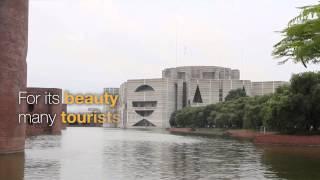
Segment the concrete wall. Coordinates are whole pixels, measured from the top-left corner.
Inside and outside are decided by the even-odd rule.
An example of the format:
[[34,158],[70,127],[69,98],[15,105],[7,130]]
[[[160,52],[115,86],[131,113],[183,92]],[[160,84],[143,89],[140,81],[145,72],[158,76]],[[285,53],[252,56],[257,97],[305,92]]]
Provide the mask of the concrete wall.
[[126,82],[120,85],[119,94],[119,104],[120,102],[119,106],[120,118],[120,123],[119,121],[118,126],[122,128],[126,128],[127,126],[127,84]]
[[287,84],[288,84],[288,82],[278,81],[266,81],[264,82],[252,82],[252,95],[255,96],[259,96],[267,94],[274,93],[276,89],[280,86]]
[[[189,80],[192,79],[230,79],[239,80],[240,76],[240,71],[236,69],[214,66],[182,66],[180,67],[164,69],[162,72],[162,78],[179,79]],[[185,73],[185,77],[180,76],[184,73]],[[214,74],[212,75],[214,76],[210,77],[210,73]]]

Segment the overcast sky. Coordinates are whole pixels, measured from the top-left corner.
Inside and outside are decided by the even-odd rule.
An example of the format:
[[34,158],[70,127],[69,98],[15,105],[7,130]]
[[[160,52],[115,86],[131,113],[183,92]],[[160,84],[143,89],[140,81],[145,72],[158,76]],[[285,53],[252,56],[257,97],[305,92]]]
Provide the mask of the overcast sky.
[[[128,79],[161,77],[161,70],[170,67],[190,65],[224,66],[241,70],[241,79],[258,81],[269,80],[289,80],[292,73],[307,71],[302,65],[289,63],[282,65],[277,65],[277,61],[271,57],[272,47],[282,37],[276,31],[282,30],[290,19],[299,13],[296,7],[317,3],[317,0],[115,0],[30,0],[28,71],[28,86],[49,87],[56,87],[81,92],[101,92],[103,87],[117,87]],[[307,70],[318,70],[319,66],[310,66]]]

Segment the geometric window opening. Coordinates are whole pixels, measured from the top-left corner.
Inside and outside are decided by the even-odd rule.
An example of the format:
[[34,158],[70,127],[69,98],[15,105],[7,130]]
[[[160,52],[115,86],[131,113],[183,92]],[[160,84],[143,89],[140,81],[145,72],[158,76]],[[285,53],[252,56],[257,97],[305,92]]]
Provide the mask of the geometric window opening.
[[219,89],[219,102],[222,102],[223,100],[223,89]]
[[245,94],[246,92],[246,90],[244,85],[242,89]]
[[203,103],[200,91],[200,90],[198,85],[193,99],[193,103]]
[[141,116],[144,117],[150,116],[154,111],[152,110],[136,110],[135,112]]
[[215,72],[203,72],[203,79],[215,79]]
[[156,107],[157,105],[157,101],[133,101],[132,104],[133,107],[145,107],[147,108],[150,107],[148,108],[152,107]]
[[28,111],[29,112],[33,112],[34,110],[34,104],[29,104],[27,105]]
[[30,117],[31,116],[27,116],[27,121],[28,125],[33,125],[33,123]]
[[156,126],[149,121],[145,119],[142,119],[142,120],[133,125],[133,126],[137,126],[150,127],[150,126],[154,127]]
[[143,85],[139,86],[135,91],[136,92],[151,91],[155,91],[154,90],[151,86],[147,85]]
[[178,79],[185,79],[186,77],[186,73],[184,72],[178,72]]
[[187,83],[185,82],[183,82],[182,97],[182,107],[186,107],[187,105]]

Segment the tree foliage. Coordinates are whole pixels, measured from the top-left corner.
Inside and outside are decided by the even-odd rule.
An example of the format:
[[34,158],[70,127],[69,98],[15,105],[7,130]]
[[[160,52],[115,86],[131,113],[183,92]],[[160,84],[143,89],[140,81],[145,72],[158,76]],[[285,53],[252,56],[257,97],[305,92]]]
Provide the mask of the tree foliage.
[[243,88],[235,89],[236,90],[231,90],[225,98],[225,102],[226,101],[237,99],[241,97],[245,97],[247,96],[246,93],[244,86]]
[[289,21],[288,26],[281,32],[284,37],[281,41],[274,45],[274,49],[273,54],[276,58],[286,58],[279,63],[284,63],[290,60],[296,63],[302,63],[306,68],[308,63],[320,63],[320,4],[317,5],[301,7],[301,13],[296,17]]

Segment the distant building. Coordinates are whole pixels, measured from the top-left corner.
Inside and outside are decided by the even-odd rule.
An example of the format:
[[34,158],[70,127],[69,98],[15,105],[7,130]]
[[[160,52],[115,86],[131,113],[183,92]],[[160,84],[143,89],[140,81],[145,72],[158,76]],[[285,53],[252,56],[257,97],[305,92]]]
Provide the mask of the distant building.
[[189,106],[193,107],[198,106],[203,106],[224,101],[230,90],[241,88],[245,88],[246,92],[248,96],[262,95],[274,92],[277,87],[287,83],[287,82],[278,81],[258,82],[252,82],[249,80],[240,80],[240,71],[236,69],[232,69],[223,67],[209,66],[185,66],[183,67],[169,68],[162,71],[162,78],[150,79],[139,79],[129,80],[120,86],[120,112],[121,118],[120,127],[135,127],[144,126],[164,128],[170,127],[169,123],[169,119],[173,111]]
[[[114,114],[118,113],[119,115],[119,101],[118,101],[116,106],[114,107],[109,106],[111,105],[104,104],[103,107],[103,113],[107,114],[109,112],[113,114]],[[114,96],[117,95],[119,95],[119,88],[104,88],[104,93],[107,93]],[[118,127],[118,123],[105,122],[104,124],[103,122],[103,127],[112,128]]]
[[[102,124],[97,122],[97,120],[95,121],[96,118],[94,118],[98,116],[97,115],[101,114],[101,109],[94,107],[90,107],[92,108],[88,108],[87,111],[84,111],[80,113],[77,113],[77,115],[81,115],[81,118],[78,118],[78,120],[84,121],[86,122],[80,123],[77,121],[76,121],[73,123],[69,123],[68,126],[71,127],[102,127]],[[86,115],[94,115],[92,116],[84,116]],[[73,113],[68,113],[71,114],[75,114]]]
[[63,129],[63,126],[61,118],[61,114],[63,110],[63,104],[59,103],[60,104],[51,104],[45,103],[45,98],[43,97],[49,93],[52,95],[57,95],[59,96],[59,100],[61,103],[62,99],[62,89],[54,88],[42,88],[28,87],[27,90],[27,95],[31,95],[35,96],[40,95],[40,97],[38,103],[34,104],[26,104],[26,114],[50,114],[51,116],[55,116],[55,120],[53,125],[49,126],[48,122],[44,121],[40,123],[34,124],[32,123],[31,119],[27,119],[26,130],[26,136],[33,136],[45,134],[61,134],[61,129]]

